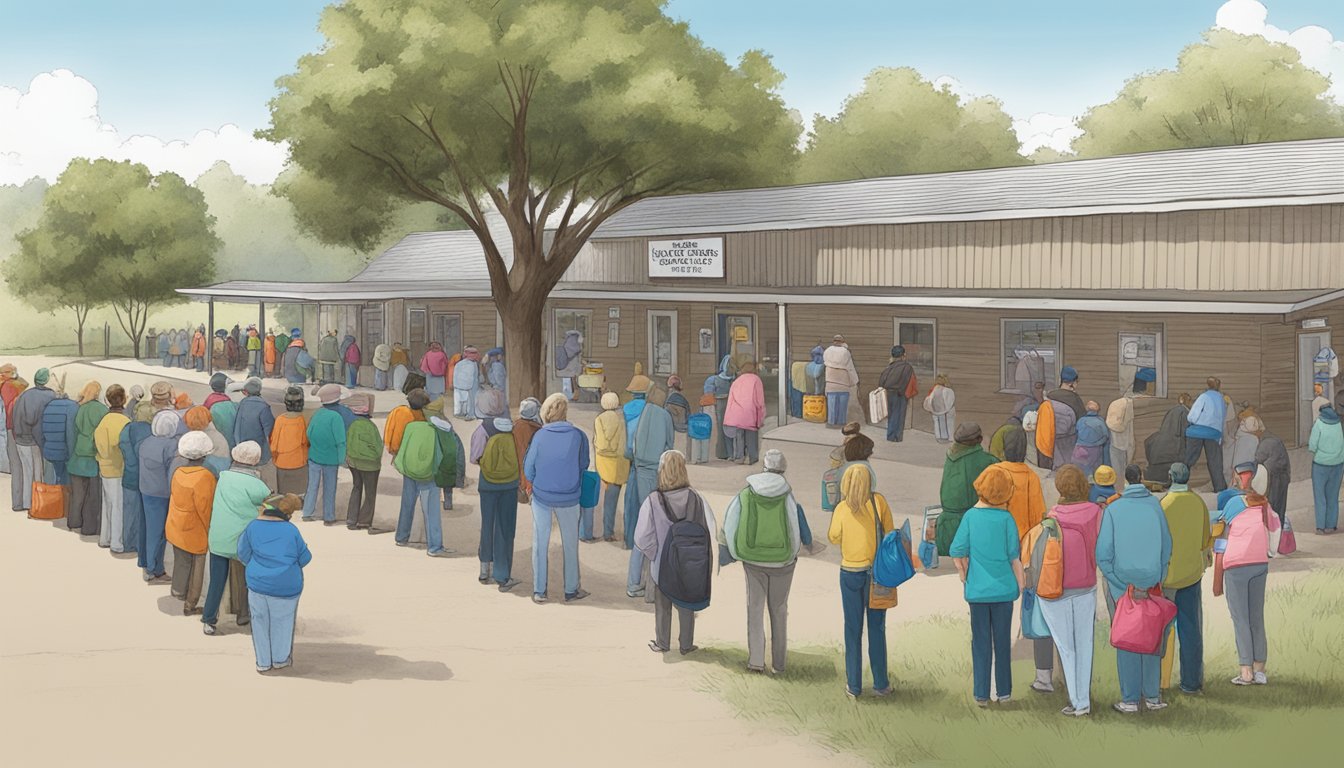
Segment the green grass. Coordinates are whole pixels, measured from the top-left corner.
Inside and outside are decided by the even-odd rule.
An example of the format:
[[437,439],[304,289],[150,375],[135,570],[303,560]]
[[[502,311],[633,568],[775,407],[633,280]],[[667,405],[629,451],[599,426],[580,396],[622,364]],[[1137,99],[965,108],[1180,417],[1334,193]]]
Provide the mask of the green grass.
[[[1270,686],[1239,688],[1226,682],[1237,671],[1231,636],[1206,636],[1206,693],[1198,698],[1172,692],[1168,710],[1125,717],[1109,709],[1119,695],[1114,653],[1107,641],[1108,625],[1099,621],[1092,691],[1094,715],[1077,721],[1057,713],[1068,702],[1060,685],[1055,695],[1041,696],[1027,689],[1034,675],[1030,658],[1014,663],[1014,701],[980,711],[970,696],[969,624],[965,619],[939,618],[909,625],[889,624],[890,663],[895,695],[849,702],[843,694],[843,657],[840,647],[791,649],[786,673],[769,677],[745,673],[746,651],[732,648],[700,651],[719,667],[705,677],[704,688],[722,697],[741,717],[809,738],[836,751],[853,753],[879,766],[1183,766],[1310,766],[1336,764],[1344,705],[1344,569],[1316,573],[1287,586],[1271,586],[1266,618],[1270,647]],[[1227,611],[1222,599],[1206,603],[1205,612]]]

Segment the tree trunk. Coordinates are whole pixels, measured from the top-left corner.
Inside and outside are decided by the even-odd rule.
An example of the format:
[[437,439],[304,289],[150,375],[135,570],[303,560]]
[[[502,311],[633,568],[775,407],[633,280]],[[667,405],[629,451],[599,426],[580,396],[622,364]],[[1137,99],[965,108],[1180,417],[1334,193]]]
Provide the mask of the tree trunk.
[[522,300],[516,297],[510,302],[495,301],[504,330],[510,382],[514,383],[515,393],[511,397],[515,404],[526,397],[535,397],[539,400],[544,400],[546,395],[546,364],[543,358],[545,336],[544,331],[545,292],[538,300]]
[[83,319],[77,319],[77,342],[78,356],[82,358],[84,355],[84,339],[83,335],[84,331],[84,323]]

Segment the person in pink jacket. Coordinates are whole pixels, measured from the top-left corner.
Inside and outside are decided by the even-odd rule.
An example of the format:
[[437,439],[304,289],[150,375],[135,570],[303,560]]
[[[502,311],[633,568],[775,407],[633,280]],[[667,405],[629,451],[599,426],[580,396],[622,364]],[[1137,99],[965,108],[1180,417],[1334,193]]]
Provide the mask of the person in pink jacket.
[[756,372],[755,362],[747,362],[742,365],[739,374],[733,382],[729,391],[723,423],[725,434],[732,439],[731,460],[739,463],[755,465],[759,457],[759,430],[763,426],[765,415],[765,405],[763,384]]

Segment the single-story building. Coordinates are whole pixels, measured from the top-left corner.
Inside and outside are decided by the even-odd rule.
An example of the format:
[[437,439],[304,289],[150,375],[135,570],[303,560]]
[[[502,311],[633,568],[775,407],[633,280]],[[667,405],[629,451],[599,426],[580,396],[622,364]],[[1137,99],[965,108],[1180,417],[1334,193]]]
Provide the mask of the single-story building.
[[[604,363],[610,388],[620,390],[639,361],[653,377],[678,373],[694,392],[725,355],[760,359],[775,409],[784,410],[788,366],[839,332],[852,347],[864,394],[873,387],[894,342],[909,349],[925,393],[938,373],[947,374],[957,395],[958,418],[996,429],[1035,379],[1054,387],[1064,364],[1081,372],[1080,393],[1103,407],[1130,385],[1138,368],[1154,368],[1157,381],[1136,409],[1140,444],[1184,391],[1197,396],[1208,376],[1218,376],[1228,397],[1255,406],[1269,428],[1291,445],[1306,442],[1316,355],[1344,325],[1344,140],[1320,140],[1163,152],[1032,166],[653,198],[624,209],[598,229],[547,303],[545,362],[570,328],[583,331],[586,359]],[[503,343],[481,250],[470,231],[410,234],[350,280],[338,283],[225,283],[181,292],[201,299],[320,304],[321,327],[344,327],[359,335],[366,356],[383,340],[404,342],[417,356],[432,339],[450,348]],[[915,428],[929,429],[930,417],[916,408]]]

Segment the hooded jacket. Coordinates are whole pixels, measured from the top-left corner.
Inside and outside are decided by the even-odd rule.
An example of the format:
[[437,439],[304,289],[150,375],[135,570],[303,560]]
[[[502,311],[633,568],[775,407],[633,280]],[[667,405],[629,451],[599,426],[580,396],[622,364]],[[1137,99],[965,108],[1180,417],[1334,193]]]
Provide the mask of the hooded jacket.
[[270,436],[275,424],[275,417],[270,406],[261,396],[249,395],[237,404],[233,425],[233,439],[230,444],[234,446],[247,441],[256,441],[261,448],[261,459],[259,464],[263,465],[271,461]]
[[978,496],[973,486],[983,470],[998,462],[979,445],[970,446],[955,445],[949,450],[945,460],[940,490],[940,500],[943,512],[963,513],[978,502]]
[[1138,590],[1145,590],[1165,581],[1172,550],[1171,534],[1161,505],[1142,483],[1128,485],[1117,500],[1108,505],[1104,511],[1097,546],[1097,564],[1103,576],[1107,579],[1112,597],[1118,599],[1131,584]]
[[[704,517],[704,526],[709,535],[710,542],[714,541],[717,529],[712,510],[707,500],[697,492],[687,487],[660,493],[656,491],[650,493],[639,510],[633,544],[651,564],[649,574],[654,584],[658,584],[663,549],[673,523],[669,516],[678,521],[691,519],[696,509],[693,498],[698,498]],[[713,558],[713,546],[711,542],[709,556]],[[666,512],[663,504],[663,498],[668,502]]]
[[1017,525],[1019,540],[1030,530],[1041,522],[1045,515],[1046,509],[1040,479],[1026,463],[1005,461],[1000,464],[1010,475],[1014,484],[1014,493],[1005,506]]
[[1341,418],[1331,406],[1326,406],[1319,412],[1319,417],[1313,425],[1309,441],[1309,449],[1313,456],[1313,463],[1324,466],[1336,466],[1344,464],[1344,430],[1341,426]]
[[301,412],[286,412],[276,420],[269,438],[269,453],[278,469],[290,470],[305,468],[309,460],[309,443],[307,433],[307,424]]
[[382,465],[381,461],[384,444],[377,427],[369,417],[356,415],[355,420],[346,430],[346,463],[353,469],[365,472],[379,472]]
[[910,381],[915,374],[912,364],[902,357],[891,362],[879,377],[878,386],[901,397],[905,397]]
[[100,424],[110,411],[105,404],[93,399],[78,406],[74,422],[76,435],[68,468],[70,474],[82,477],[99,477],[98,452],[96,442],[96,433]]
[[307,426],[307,438],[309,446],[308,460],[314,463],[326,466],[339,466],[344,464],[346,459],[346,438],[347,426],[339,410],[334,404],[323,406],[314,412]]
[[16,444],[25,446],[42,445],[43,438],[41,426],[43,415],[47,405],[55,399],[56,395],[54,391],[44,385],[37,385],[23,391],[16,399],[8,423],[14,435]]
[[852,355],[848,348],[839,344],[834,344],[824,350],[823,357],[825,372],[826,392],[848,392],[850,388],[858,385],[859,378],[854,365]]
[[550,507],[565,507],[577,505],[581,495],[583,471],[589,466],[590,459],[588,438],[583,432],[567,421],[546,424],[533,438],[524,463],[524,475],[531,485],[535,499]]
[[197,330],[192,337],[190,347],[190,353],[192,357],[204,357],[206,352],[206,338],[203,331]]
[[125,471],[125,461],[121,445],[122,433],[130,422],[123,411],[109,411],[98,424],[94,433],[94,442],[98,465],[98,474],[104,478],[122,478]]
[[265,336],[263,342],[263,362],[265,367],[269,370],[273,370],[277,362],[278,356],[278,351],[276,345],[276,339],[273,333],[268,332]]
[[[433,482],[440,488],[461,488],[465,486],[467,458],[461,438],[455,431],[450,421],[441,417],[431,417],[429,421],[433,428],[437,445],[438,462]],[[479,490],[499,490],[492,487],[482,478],[481,482],[484,487]],[[492,436],[502,431],[499,424],[493,424]],[[510,430],[512,425],[506,418],[501,420]],[[478,463],[479,455],[471,459],[473,463]],[[476,439],[473,437],[473,452]],[[484,451],[484,442],[480,450]],[[451,454],[452,464],[448,459]]]
[[670,414],[660,405],[653,402],[647,402],[635,425],[631,443],[631,454],[634,467],[656,470],[663,454],[674,447],[676,435]]
[[501,392],[507,392],[507,370],[503,358],[503,348],[492,348],[487,354],[486,377],[490,385]]
[[151,435],[140,443],[138,455],[138,471],[139,489],[142,495],[170,499],[171,484],[170,468],[177,455],[177,429],[179,420],[176,415],[169,411],[162,411],[155,415],[151,428]]
[[825,370],[824,355],[825,349],[819,345],[810,350],[810,362],[806,365],[805,373],[807,380],[807,387],[805,392],[812,395],[822,395],[825,391]]
[[227,470],[220,473],[214,492],[208,531],[208,547],[210,552],[216,555],[236,559],[238,538],[249,523],[257,518],[259,508],[270,494],[268,487],[255,473],[232,470]]
[[339,362],[339,342],[335,336],[329,334],[324,336],[319,340],[317,350],[317,357],[320,362],[326,364],[334,364]]
[[179,468],[172,476],[170,502],[165,527],[165,538],[176,547],[192,554],[200,555],[208,552],[208,539],[214,496],[217,484],[214,476],[204,465],[193,464]]
[[379,344],[375,348],[372,360],[372,366],[377,370],[385,372],[390,371],[391,353],[391,348],[386,344]]
[[747,430],[759,430],[764,423],[765,415],[765,402],[763,384],[759,376],[751,372],[738,375],[731,385],[725,411],[724,425]]
[[603,482],[616,485],[625,485],[629,474],[630,462],[626,455],[627,437],[627,428],[623,413],[620,409],[604,411],[596,417],[593,437],[596,467]]
[[[358,366],[361,358],[359,349],[354,336],[348,333],[340,342],[339,351],[339,360],[342,366],[342,372],[344,372],[345,366],[351,364]],[[353,348],[354,354],[350,353]]]
[[1076,423],[1077,437],[1077,447],[1101,447],[1107,445],[1110,439],[1110,430],[1098,414],[1094,412],[1090,412]]
[[425,375],[430,376],[442,377],[446,375],[448,366],[448,358],[439,342],[431,342],[428,349],[421,358],[419,368]]
[[1273,434],[1267,432],[1260,435],[1254,458],[1255,463],[1265,466],[1266,470],[1273,476],[1288,476],[1291,472],[1290,458],[1282,440]]
[[[765,472],[749,476],[746,480],[748,488],[757,495],[769,499],[787,496],[786,509],[791,512],[798,509],[799,505],[793,495],[789,483],[782,474],[771,472]],[[736,544],[737,531],[741,520],[741,504],[740,494],[733,497],[724,513],[723,525],[718,534],[718,542],[727,548],[733,559],[739,559]],[[788,566],[795,561],[801,546],[801,534],[796,514],[786,514],[792,554],[788,561],[779,563],[763,563],[744,560],[746,564],[762,567],[776,568]]]

